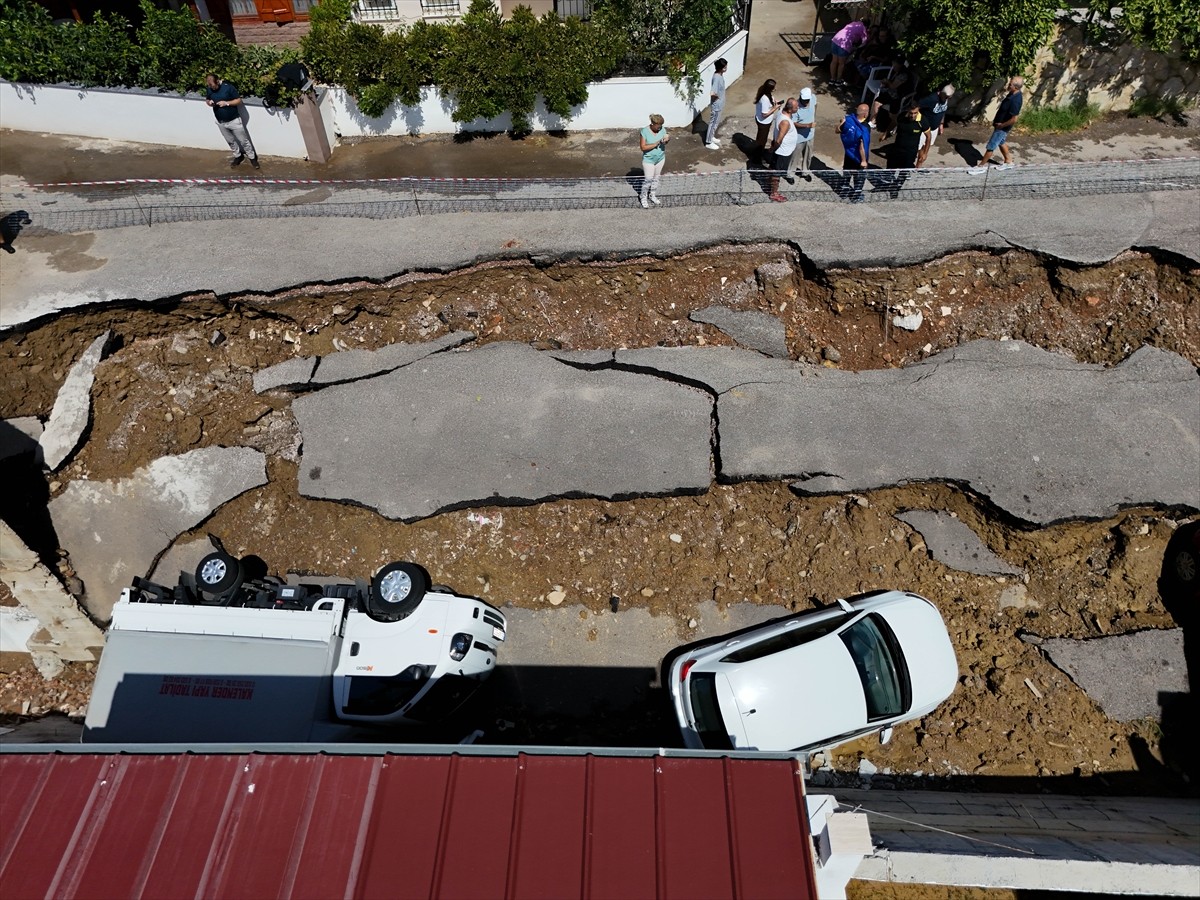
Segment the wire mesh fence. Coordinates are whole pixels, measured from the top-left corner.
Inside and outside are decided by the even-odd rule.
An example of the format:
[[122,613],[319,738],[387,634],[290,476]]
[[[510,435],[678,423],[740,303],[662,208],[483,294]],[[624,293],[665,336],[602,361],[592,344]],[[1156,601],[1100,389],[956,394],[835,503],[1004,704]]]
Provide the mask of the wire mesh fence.
[[[132,179],[119,181],[42,184],[4,190],[0,197],[0,214],[6,227],[21,226],[29,231],[68,232],[191,221],[299,217],[343,217],[387,219],[441,214],[633,208],[639,205],[642,176],[548,179],[488,178],[408,178],[333,181],[256,178],[242,179]],[[857,175],[821,166],[790,181],[768,171],[744,170],[663,175],[657,193],[663,207],[749,206],[771,202],[769,195],[776,187],[792,203],[949,201],[980,202],[1179,190],[1200,190],[1200,158],[993,167],[974,173],[964,167],[911,170],[872,169]]]

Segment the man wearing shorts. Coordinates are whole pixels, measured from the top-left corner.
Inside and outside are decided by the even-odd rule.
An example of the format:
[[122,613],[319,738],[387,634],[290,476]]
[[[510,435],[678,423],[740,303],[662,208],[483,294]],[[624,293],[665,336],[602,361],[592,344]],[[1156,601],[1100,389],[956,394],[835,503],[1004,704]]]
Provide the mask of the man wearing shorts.
[[949,103],[955,92],[955,87],[948,83],[939,90],[922,99],[919,104],[922,122],[928,130],[928,136],[926,141],[923,145],[917,160],[917,167],[923,166],[930,150],[938,137],[944,130],[944,121],[948,108]]
[[967,170],[972,174],[977,174],[985,170],[992,156],[998,148],[1001,152],[1004,162],[997,168],[1004,170],[1013,168],[1012,158],[1007,141],[1009,131],[1017,121],[1023,105],[1023,78],[1016,76],[1010,80],[1005,98],[1001,102],[993,121],[993,133],[986,146],[984,154],[979,164]]

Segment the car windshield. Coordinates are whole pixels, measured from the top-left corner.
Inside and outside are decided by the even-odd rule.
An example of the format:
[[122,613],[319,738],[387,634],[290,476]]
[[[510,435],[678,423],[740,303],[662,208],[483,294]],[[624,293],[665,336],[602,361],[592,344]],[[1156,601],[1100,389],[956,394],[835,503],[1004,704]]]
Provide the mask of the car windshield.
[[911,689],[907,669],[897,641],[886,621],[876,614],[870,614],[849,627],[840,635],[858,671],[864,691],[869,722],[897,716],[907,711],[911,703]]
[[722,718],[716,692],[715,675],[710,673],[696,673],[689,679],[691,703],[697,733],[704,747],[710,749],[733,749],[733,744]]
[[722,663],[742,663],[758,659],[793,648],[807,642],[834,632],[845,623],[847,616],[841,615],[816,624],[794,626],[783,632],[734,651],[723,658]]

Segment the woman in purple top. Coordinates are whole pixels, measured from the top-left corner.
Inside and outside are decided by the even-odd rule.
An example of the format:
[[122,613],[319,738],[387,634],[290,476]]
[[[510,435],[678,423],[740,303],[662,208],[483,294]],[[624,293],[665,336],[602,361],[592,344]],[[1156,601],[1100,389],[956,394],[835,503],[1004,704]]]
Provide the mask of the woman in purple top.
[[830,85],[839,85],[844,83],[842,78],[846,62],[853,51],[865,43],[868,37],[868,24],[866,19],[851,21],[832,37],[832,53],[830,67]]

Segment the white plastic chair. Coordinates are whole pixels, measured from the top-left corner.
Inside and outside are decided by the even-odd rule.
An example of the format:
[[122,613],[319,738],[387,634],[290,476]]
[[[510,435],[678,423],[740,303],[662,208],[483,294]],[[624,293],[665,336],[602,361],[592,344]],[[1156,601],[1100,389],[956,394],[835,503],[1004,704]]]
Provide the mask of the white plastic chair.
[[872,101],[878,96],[891,70],[891,65],[885,66],[877,66],[872,68],[865,83],[862,95],[860,99],[860,103],[867,103],[869,94]]

